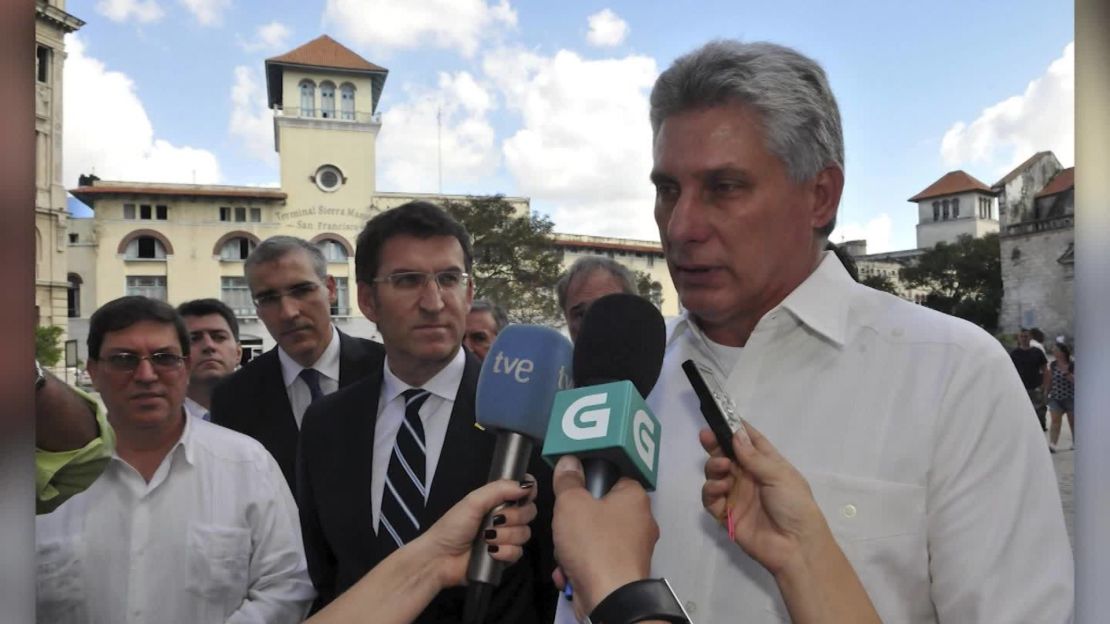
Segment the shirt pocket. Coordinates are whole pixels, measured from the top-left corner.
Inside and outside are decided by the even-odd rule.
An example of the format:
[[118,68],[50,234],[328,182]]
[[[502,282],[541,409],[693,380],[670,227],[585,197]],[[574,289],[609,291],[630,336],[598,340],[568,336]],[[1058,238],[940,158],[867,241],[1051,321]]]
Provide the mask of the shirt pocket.
[[39,622],[83,621],[86,598],[86,590],[83,576],[84,542],[75,536],[61,539],[42,542],[37,547],[37,596],[36,614]]
[[245,528],[200,524],[193,524],[188,530],[188,575],[187,590],[209,602],[233,606],[238,605],[247,595],[251,547],[251,532]]

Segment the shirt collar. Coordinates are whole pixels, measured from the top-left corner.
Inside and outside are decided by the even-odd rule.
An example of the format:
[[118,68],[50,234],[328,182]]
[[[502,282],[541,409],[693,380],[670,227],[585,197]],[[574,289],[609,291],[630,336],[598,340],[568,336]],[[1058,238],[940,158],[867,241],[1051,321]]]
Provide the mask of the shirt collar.
[[[817,268],[777,306],[764,315],[764,319],[779,309],[787,310],[801,323],[838,345],[842,346],[846,340],[848,314],[850,302],[847,291],[856,285],[833,251],[825,251]],[[688,310],[667,323],[667,345],[689,332],[693,334],[695,340],[708,340],[692,320]],[[703,345],[710,352],[707,345]]]
[[[333,323],[331,327],[332,335],[331,341],[319,358],[311,367],[330,379],[338,381],[339,377],[340,341],[337,329]],[[297,379],[304,367],[299,364],[279,346],[278,353],[285,387],[289,387]]]
[[[454,401],[464,372],[466,353],[460,346],[455,356],[447,365],[421,387],[436,396],[448,401]],[[383,370],[383,385],[382,396],[386,404],[392,401],[405,391],[413,387],[400,379],[391,372],[388,354],[385,359]]]
[[184,402],[184,407],[186,414],[203,419],[204,416],[209,410],[194,400],[187,396]]
[[[193,437],[194,420],[201,420],[190,418],[183,405],[182,410],[184,413],[184,428],[179,438],[166,454],[166,457],[170,457],[180,449],[182,449],[185,459],[190,465],[195,465],[195,454]],[[118,448],[113,448],[112,454],[112,458],[117,461],[127,463],[118,455]]]

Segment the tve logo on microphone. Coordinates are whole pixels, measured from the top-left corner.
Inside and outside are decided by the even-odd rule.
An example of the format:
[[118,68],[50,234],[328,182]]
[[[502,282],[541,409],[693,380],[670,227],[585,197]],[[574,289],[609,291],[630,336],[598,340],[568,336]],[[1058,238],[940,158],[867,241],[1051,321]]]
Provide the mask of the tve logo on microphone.
[[655,487],[661,426],[630,381],[619,381],[610,383],[562,391],[556,394],[543,450],[543,457],[553,465],[561,455],[572,454],[582,459],[597,457],[607,459],[618,466],[620,474],[637,478],[646,489],[651,490]]

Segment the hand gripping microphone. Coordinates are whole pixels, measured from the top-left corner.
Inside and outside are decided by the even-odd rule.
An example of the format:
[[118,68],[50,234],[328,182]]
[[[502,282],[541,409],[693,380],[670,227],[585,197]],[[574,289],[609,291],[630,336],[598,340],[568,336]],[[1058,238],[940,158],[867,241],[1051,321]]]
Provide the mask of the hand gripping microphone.
[[[478,424],[497,436],[488,482],[504,479],[521,480],[525,475],[534,444],[543,440],[553,399],[559,389],[571,387],[570,371],[573,347],[567,338],[553,329],[532,325],[509,325],[500,332],[491,346],[484,361],[477,384],[476,411]],[[491,524],[496,509],[488,514],[472,546],[467,574],[468,588],[463,622],[474,623],[484,620],[494,588],[500,583],[504,565],[490,557],[482,534]]]
[[543,450],[543,458],[553,465],[563,454],[577,455],[583,462],[587,488],[596,499],[602,497],[622,475],[635,478],[649,491],[655,488],[661,425],[642,399],[651,391],[661,371],[665,341],[665,326],[659,311],[647,300],[634,295],[616,294],[600,298],[592,304],[584,319],[574,350],[573,363],[574,389],[560,391],[555,397]]

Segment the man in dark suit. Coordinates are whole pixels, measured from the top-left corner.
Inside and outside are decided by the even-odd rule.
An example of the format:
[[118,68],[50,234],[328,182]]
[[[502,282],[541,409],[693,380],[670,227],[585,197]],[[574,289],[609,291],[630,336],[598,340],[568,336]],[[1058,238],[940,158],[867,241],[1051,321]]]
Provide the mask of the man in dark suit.
[[276,236],[263,241],[250,255],[244,265],[244,271],[258,314],[278,346],[254,359],[219,385],[213,393],[211,408],[212,422],[246,434],[261,442],[276,459],[292,491],[296,494],[295,461],[299,431],[305,410],[313,400],[355,382],[380,364],[385,352],[380,344],[340,333],[331,322],[330,307],[336,298],[335,279],[326,273],[326,260],[316,245],[292,236]]
[[[427,202],[411,202],[371,218],[357,240],[356,271],[360,310],[377,325],[385,343],[386,358],[364,379],[314,403],[306,413],[297,465],[298,499],[310,573],[319,595],[317,609],[331,601],[397,548],[415,538],[469,492],[486,482],[495,442],[494,436],[475,427],[475,393],[480,367],[479,359],[462,347],[467,312],[473,299],[472,256],[468,232],[440,208]],[[492,597],[488,622],[523,623],[550,621],[556,595],[551,583],[550,533],[551,491],[539,502],[540,518],[532,523],[533,539],[520,562],[506,570],[501,586]],[[455,588],[442,592],[418,618],[418,622],[461,622],[466,590]],[[548,491],[551,471],[534,458],[529,470]]]

